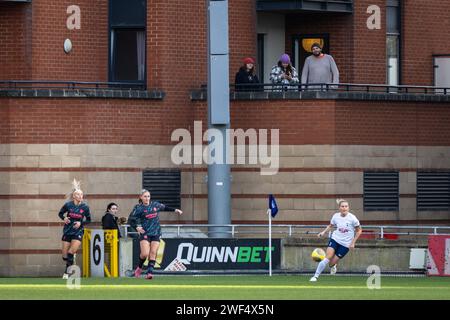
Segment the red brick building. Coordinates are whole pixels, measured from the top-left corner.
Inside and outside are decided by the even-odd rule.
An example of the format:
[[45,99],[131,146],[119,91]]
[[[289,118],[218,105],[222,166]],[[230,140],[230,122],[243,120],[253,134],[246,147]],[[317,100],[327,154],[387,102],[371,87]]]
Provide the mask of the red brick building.
[[[32,0],[0,2],[0,275],[61,274],[60,241],[61,223],[57,216],[73,177],[80,179],[96,223],[100,220],[108,201],[118,202],[122,216],[128,215],[144,182],[143,172],[165,169],[180,176],[179,197],[184,216],[166,215],[165,223],[207,223],[206,165],[176,166],[171,160],[171,133],[179,127],[193,131],[194,121],[206,123],[207,103],[201,86],[207,82],[206,1],[145,0],[123,1],[66,1]],[[267,194],[274,193],[282,209],[276,222],[298,224],[325,223],[336,208],[335,197],[347,197],[353,210],[363,223],[418,224],[448,224],[450,220],[448,193],[450,181],[450,97],[429,88],[414,88],[410,86],[449,86],[444,75],[450,51],[448,14],[450,3],[436,0],[379,0],[303,1],[229,0],[230,83],[246,55],[255,57],[261,78],[267,82],[270,69],[284,51],[288,53],[299,71],[308,52],[304,49],[311,39],[324,41],[325,50],[335,58],[343,83],[379,85],[410,85],[393,91],[383,87],[369,88],[380,92],[365,92],[365,86],[351,92],[282,93],[266,92],[231,95],[231,128],[280,129],[280,167],[278,175],[260,176],[259,165],[232,166],[232,222],[263,223]],[[64,50],[65,39],[70,39],[73,48],[67,54]],[[130,83],[120,90],[111,83]],[[435,196],[426,198],[429,189]]]

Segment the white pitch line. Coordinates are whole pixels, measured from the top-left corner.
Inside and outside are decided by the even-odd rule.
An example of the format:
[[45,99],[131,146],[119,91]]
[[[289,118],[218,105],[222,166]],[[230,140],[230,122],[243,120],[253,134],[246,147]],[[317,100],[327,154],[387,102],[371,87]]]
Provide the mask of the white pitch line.
[[[85,285],[81,284],[81,289],[144,289],[148,290],[153,288],[158,289],[202,289],[340,289],[338,290],[347,289],[367,289],[367,286],[328,286],[306,285],[259,285],[155,285],[151,284],[147,285],[113,285],[97,284],[99,285],[91,284]],[[68,287],[64,284],[0,284],[0,289],[19,289],[24,288],[59,289],[57,288],[64,289]],[[417,287],[384,286],[380,289],[386,289],[390,290],[394,289],[399,290],[424,289],[439,289],[450,290],[450,287]]]

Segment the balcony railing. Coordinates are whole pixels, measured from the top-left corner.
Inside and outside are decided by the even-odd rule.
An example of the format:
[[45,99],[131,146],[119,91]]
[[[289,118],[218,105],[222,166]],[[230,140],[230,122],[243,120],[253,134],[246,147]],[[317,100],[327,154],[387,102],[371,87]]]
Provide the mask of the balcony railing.
[[[408,101],[450,103],[450,87],[445,87],[425,86],[403,85],[396,86],[379,84],[359,84],[349,83],[333,84],[329,83],[309,84],[297,84],[289,85],[266,83],[258,84],[230,84],[230,100],[309,100],[314,99],[337,100],[360,100],[365,101],[369,100],[386,101]],[[198,89],[191,90],[190,96],[191,100],[207,100],[207,86],[203,85]]]
[[[376,93],[403,94],[437,94],[450,95],[450,88],[443,87],[427,86],[401,85],[393,86],[394,85],[374,84],[364,84],[344,83],[336,84],[328,83],[306,84],[284,84],[262,83],[260,84],[231,84],[230,87],[231,92],[262,92],[299,91],[305,91],[336,92],[353,92]],[[202,86],[202,90],[206,90],[206,86]]]
[[312,11],[321,12],[332,12],[353,13],[353,0],[257,0],[256,7],[258,11],[275,12],[273,11],[292,12]]
[[66,89],[70,90],[83,89],[97,89],[120,90],[146,90],[145,85],[141,82],[95,82],[73,81],[49,81],[45,80],[41,81],[33,80],[0,80],[0,90],[33,89],[37,90],[42,89]]

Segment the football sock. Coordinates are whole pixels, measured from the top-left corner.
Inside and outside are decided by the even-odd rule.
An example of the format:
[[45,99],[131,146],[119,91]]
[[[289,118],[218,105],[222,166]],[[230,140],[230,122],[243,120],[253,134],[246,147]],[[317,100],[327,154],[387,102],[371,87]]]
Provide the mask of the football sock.
[[67,260],[66,264],[69,266],[73,265],[74,261],[74,255],[70,253],[68,253],[67,256]]
[[67,255],[67,258],[64,258],[62,259],[66,261],[66,266],[65,273],[68,273],[68,268],[72,265],[73,265],[74,258],[73,254],[69,253]]
[[140,258],[139,261],[138,267],[142,269],[143,267],[143,265],[146,260],[146,258]]
[[149,273],[152,273],[155,265],[155,263],[157,261],[153,260],[149,260],[148,269]]
[[329,262],[329,261],[326,257],[325,259],[321,261],[318,265],[314,276],[317,277],[319,277],[321,273],[322,273],[326,266]]

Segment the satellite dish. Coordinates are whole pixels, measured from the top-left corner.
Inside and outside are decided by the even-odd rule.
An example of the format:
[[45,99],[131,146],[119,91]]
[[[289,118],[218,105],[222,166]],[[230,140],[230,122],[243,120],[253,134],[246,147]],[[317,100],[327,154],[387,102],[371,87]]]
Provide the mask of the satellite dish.
[[70,53],[70,52],[72,49],[72,43],[70,39],[66,39],[64,42],[64,51],[66,54]]

